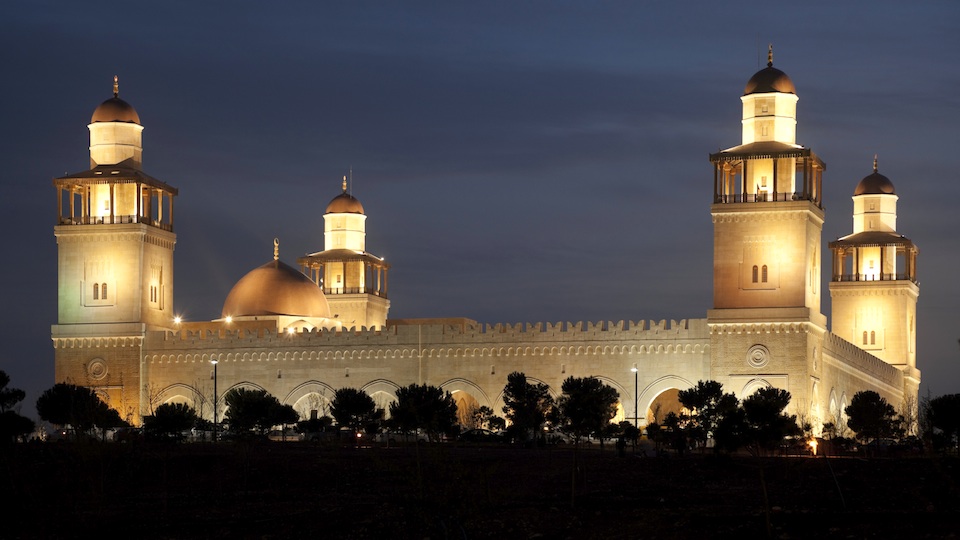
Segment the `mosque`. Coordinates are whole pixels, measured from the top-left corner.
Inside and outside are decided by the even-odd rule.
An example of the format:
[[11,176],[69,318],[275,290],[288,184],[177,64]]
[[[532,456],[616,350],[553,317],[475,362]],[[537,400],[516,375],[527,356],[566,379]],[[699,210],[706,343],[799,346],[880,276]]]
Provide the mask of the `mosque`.
[[771,51],[767,66],[751,76],[742,94],[742,144],[712,154],[714,248],[713,307],[703,316],[677,321],[483,324],[467,319],[389,319],[388,274],[391,265],[365,249],[366,212],[345,181],[325,210],[323,250],[297,258],[298,269],[282,261],[275,241],[273,258],[238,281],[224,301],[221,319],[185,323],[174,316],[174,202],[177,189],[143,172],[141,125],[136,109],[120,98],[115,78],[113,96],[95,108],[90,123],[90,170],[54,179],[58,204],[58,320],[52,327],[56,380],[91,387],[134,425],[161,403],[180,402],[194,406],[204,418],[222,417],[224,393],[235,387],[264,389],[305,417],[327,414],[334,391],[343,387],[359,388],[385,408],[401,386],[423,382],[451,391],[463,416],[482,404],[500,413],[507,374],[519,370],[557,394],[564,378],[595,376],[620,392],[619,419],[636,420],[641,426],[678,407],[677,393],[703,380],[714,379],[741,398],[770,385],[792,394],[791,410],[819,429],[823,422],[843,422],[843,409],[858,390],[875,390],[897,408],[915,407],[921,376],[916,364],[917,245],[896,231],[898,197],[891,181],[874,168],[853,190],[853,231],[829,245],[832,330],[821,310],[823,161],[812,150],[796,144],[798,96],[791,78],[773,66]]

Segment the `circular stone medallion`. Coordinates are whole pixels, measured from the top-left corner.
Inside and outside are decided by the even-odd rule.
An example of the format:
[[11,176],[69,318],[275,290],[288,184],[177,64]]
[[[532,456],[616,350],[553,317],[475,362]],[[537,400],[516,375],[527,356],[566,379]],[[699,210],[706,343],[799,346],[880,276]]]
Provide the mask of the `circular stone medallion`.
[[766,366],[770,359],[770,353],[768,348],[763,345],[758,344],[752,346],[747,352],[746,359],[749,365],[755,368],[760,368]]

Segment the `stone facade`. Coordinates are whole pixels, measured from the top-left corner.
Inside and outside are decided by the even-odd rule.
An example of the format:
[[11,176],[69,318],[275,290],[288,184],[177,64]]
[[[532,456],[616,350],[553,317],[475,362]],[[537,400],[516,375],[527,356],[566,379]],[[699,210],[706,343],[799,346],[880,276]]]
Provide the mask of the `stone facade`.
[[[388,320],[386,275],[389,264],[365,251],[366,214],[347,189],[328,206],[325,250],[300,259],[301,268],[327,297],[331,313],[310,315],[336,323],[324,326],[285,323],[303,313],[262,316],[251,313],[205,322],[182,322],[173,320],[172,227],[172,188],[153,179],[122,168],[123,163],[95,165],[119,168],[113,182],[137,186],[132,193],[158,198],[156,205],[126,201],[135,219],[117,224],[109,203],[92,211],[88,194],[105,189],[95,170],[55,180],[60,189],[61,224],[56,228],[60,253],[60,307],[58,324],[53,327],[57,379],[92,387],[135,424],[162,402],[182,402],[193,406],[206,418],[213,417],[214,386],[218,397],[235,387],[261,388],[293,407],[304,417],[326,413],[334,391],[345,386],[364,390],[385,408],[399,388],[413,383],[433,384],[452,392],[462,412],[485,405],[500,413],[507,374],[521,370],[531,381],[546,383],[556,396],[565,377],[595,376],[620,392],[620,417],[645,423],[663,410],[676,409],[676,391],[711,378],[742,398],[765,385],[787,389],[792,395],[791,409],[817,428],[825,421],[842,421],[842,410],[858,390],[875,390],[897,407],[915,402],[919,381],[914,356],[913,327],[886,332],[885,356],[877,357],[851,343],[855,313],[870,306],[859,301],[882,294],[907,301],[885,303],[882,324],[914,316],[918,290],[912,273],[910,283],[842,283],[833,294],[850,299],[841,303],[841,320],[851,331],[832,335],[820,310],[821,232],[824,216],[820,196],[824,164],[811,151],[794,144],[797,100],[787,77],[771,63],[749,81],[744,99],[743,144],[714,154],[714,307],[704,317],[673,321],[481,324],[465,319]],[[86,306],[80,282],[91,261],[120,275],[107,285],[117,305]],[[118,120],[95,113],[90,133],[97,132],[99,159],[109,156],[110,132],[99,123],[134,122],[135,115]],[[150,215],[167,200],[171,210],[165,215]],[[164,287],[151,291],[159,276]]]

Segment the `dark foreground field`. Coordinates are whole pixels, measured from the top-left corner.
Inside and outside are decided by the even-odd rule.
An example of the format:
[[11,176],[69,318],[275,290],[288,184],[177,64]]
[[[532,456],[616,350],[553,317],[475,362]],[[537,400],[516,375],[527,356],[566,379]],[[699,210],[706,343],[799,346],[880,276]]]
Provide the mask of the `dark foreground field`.
[[944,538],[960,532],[959,461],[941,458],[875,459],[774,458],[761,460],[748,457],[618,458],[615,451],[592,448],[579,452],[577,475],[572,448],[528,449],[447,445],[399,448],[321,448],[305,442],[169,446],[53,444],[17,447],[2,454],[3,521],[0,538],[303,538],[307,537],[452,539],[495,538],[737,538],[814,538]]

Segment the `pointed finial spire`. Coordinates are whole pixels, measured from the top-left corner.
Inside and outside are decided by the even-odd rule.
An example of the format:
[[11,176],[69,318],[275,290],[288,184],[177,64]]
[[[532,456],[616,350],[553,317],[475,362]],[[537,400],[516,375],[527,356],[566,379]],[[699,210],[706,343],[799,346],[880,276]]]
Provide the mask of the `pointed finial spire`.
[[346,193],[348,188],[347,177],[346,175],[343,176],[342,185],[342,189],[344,193]]
[[873,163],[873,167],[874,173],[878,172],[878,154],[875,154],[874,157]]
[[279,242],[278,238],[274,238],[274,259],[276,262],[279,258]]
[[767,65],[768,67],[772,67],[773,63],[773,54],[772,43],[768,45],[768,60]]
[[113,87],[113,93],[115,98],[117,98],[119,93],[118,78],[117,74],[114,76]]

